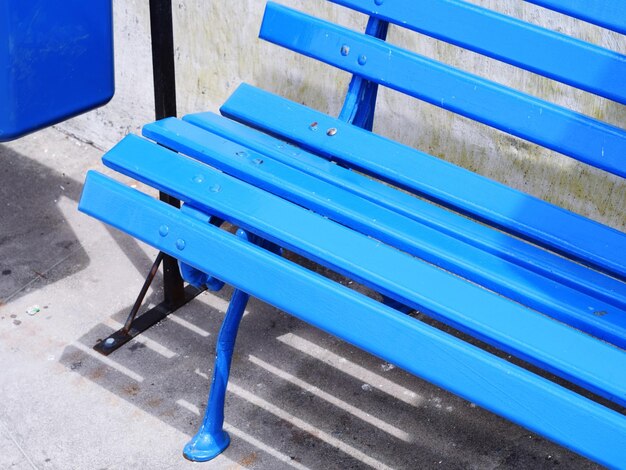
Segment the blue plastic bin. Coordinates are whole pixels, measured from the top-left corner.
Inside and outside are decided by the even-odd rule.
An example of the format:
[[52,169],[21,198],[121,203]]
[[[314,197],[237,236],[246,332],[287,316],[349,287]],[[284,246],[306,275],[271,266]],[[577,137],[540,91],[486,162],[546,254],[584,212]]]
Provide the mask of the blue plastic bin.
[[112,21],[112,0],[0,0],[0,142],[14,139],[28,133],[64,120],[102,105],[112,98],[114,90],[113,26]]

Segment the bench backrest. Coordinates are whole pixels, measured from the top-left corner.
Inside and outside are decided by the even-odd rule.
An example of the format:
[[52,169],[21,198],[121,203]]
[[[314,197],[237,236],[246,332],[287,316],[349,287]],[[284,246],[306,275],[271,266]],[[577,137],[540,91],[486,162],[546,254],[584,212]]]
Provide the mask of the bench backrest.
[[[626,177],[626,134],[620,129],[597,120],[381,41],[366,34],[362,34],[269,2],[261,31],[262,38],[327,63],[364,78],[530,141],[620,176]],[[459,0],[396,1],[391,0],[332,0],[377,18],[492,57],[626,105],[626,56]],[[607,1],[603,5],[617,5],[625,2]],[[617,24],[614,28],[623,30],[626,26]],[[626,18],[623,12],[615,20]]]
[[[626,133],[623,129],[385,42],[388,24],[394,24],[513,65],[622,104],[626,104],[626,56],[616,52],[459,0],[330,0],[369,15],[367,30],[362,34],[271,2],[267,6],[260,34],[261,38],[350,72],[354,76],[347,102],[372,102],[378,85],[382,85],[542,146],[619,176],[626,177]],[[576,242],[559,233],[563,224],[569,225],[563,229],[570,233],[586,229],[576,226],[575,216],[560,220],[553,209],[537,212],[531,205],[520,208],[520,217],[514,217],[497,208],[499,201],[490,207],[478,208],[469,207],[452,194],[436,194],[426,191],[421,195],[522,237],[592,264],[596,262],[575,249]],[[531,2],[622,33],[626,33],[626,2],[619,0],[591,2],[564,0],[538,0]],[[346,106],[340,116],[349,122],[371,129],[372,117],[366,113],[355,117],[354,107]],[[607,267],[603,262],[597,262],[601,270]]]

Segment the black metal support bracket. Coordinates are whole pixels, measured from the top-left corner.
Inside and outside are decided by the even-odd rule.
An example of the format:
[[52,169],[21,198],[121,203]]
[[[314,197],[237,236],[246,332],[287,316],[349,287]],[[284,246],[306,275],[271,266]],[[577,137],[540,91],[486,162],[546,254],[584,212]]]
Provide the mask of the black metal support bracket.
[[[182,306],[194,298],[203,291],[190,285],[186,287],[182,286],[182,279],[180,284],[183,288],[182,296],[172,299],[168,299],[166,295],[164,301],[137,317],[137,315],[147,292],[162,262],[167,255],[161,252],[159,252],[123,327],[95,345],[94,349],[104,355],[108,355],[119,348],[144,331],[155,325]],[[164,281],[164,294],[168,293],[165,289],[167,286]]]
[[[198,295],[203,290],[190,286],[186,287],[178,269],[178,263],[176,259],[164,253],[160,252],[157,256],[125,323],[124,327],[95,345],[94,349],[104,355],[108,355],[132,339],[160,321]],[[157,120],[176,115],[176,90],[172,11],[172,0],[150,0],[150,18],[155,110],[155,116]],[[137,315],[147,292],[161,264],[163,268],[163,301],[138,317]],[[160,191],[158,199],[176,207],[180,207],[180,201]]]

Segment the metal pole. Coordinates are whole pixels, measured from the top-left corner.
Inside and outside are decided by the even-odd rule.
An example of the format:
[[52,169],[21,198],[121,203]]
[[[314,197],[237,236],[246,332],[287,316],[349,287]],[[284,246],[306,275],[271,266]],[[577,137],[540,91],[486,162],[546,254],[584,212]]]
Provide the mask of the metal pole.
[[[176,116],[177,112],[176,105],[176,92],[172,5],[171,0],[150,0],[150,22],[154,88],[155,116],[157,120]],[[169,255],[164,255],[163,266],[164,299],[167,304],[174,305],[184,300],[184,285],[178,269],[177,261]],[[160,191],[159,196],[161,200],[176,207],[180,207],[180,201]]]
[[[157,256],[123,327],[95,345],[94,349],[104,355],[108,355],[133,338],[157,323],[200,293],[204,289],[198,289],[192,286],[185,287],[176,259],[164,253],[160,252]],[[176,116],[175,65],[171,0],[150,0],[150,20],[155,106],[156,120]],[[137,316],[140,307],[161,263],[163,267],[163,285],[164,297],[162,302],[141,315]],[[159,196],[160,200],[178,208],[180,207],[180,201],[160,191]]]

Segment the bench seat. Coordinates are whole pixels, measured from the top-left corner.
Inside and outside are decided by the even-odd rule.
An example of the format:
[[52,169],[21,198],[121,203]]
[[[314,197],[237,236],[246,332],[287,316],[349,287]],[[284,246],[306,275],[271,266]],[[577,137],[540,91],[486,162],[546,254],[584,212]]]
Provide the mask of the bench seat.
[[[590,441],[589,428],[597,440],[604,432],[621,445],[626,443],[626,418],[561,387],[368,298],[270,253],[249,245],[210,225],[96,173],[88,176],[81,203],[81,209],[204,271],[348,340],[353,336],[355,344],[457,393],[463,396],[498,412],[493,395],[497,390],[506,406],[506,416],[536,431],[555,437],[565,430],[555,428],[553,419],[569,427],[575,422],[586,442]],[[107,165],[181,199],[198,210],[230,221],[278,244],[308,257],[465,331],[470,331],[485,340],[619,403],[623,403],[626,386],[626,353],[463,280],[293,203],[186,157],[139,138],[128,137],[105,156]],[[515,392],[491,377],[500,373],[521,375]],[[379,332],[376,339],[364,340],[358,333],[360,323]],[[345,302],[316,290],[315,284],[329,284]],[[239,160],[243,147],[232,144],[225,158]],[[262,167],[267,162],[254,162],[261,154],[251,153],[245,159],[251,168]],[[432,352],[425,354],[423,334],[434,336]],[[570,410],[554,398],[566,395],[573,406]],[[543,410],[536,415],[527,413],[537,400]],[[519,410],[512,412],[510,404],[515,394],[519,396]],[[281,286],[273,295],[267,287],[267,279]],[[568,416],[548,417],[544,406]],[[445,372],[446,378],[432,376],[431,368]],[[431,354],[443,362],[440,367],[433,366]],[[296,288],[301,277],[315,278]],[[393,342],[394,348],[381,347],[378,342]],[[420,351],[419,359],[411,353],[418,343]],[[462,346],[464,356],[456,357],[453,353]],[[498,372],[480,371],[477,367],[495,368]],[[429,362],[428,373],[417,365]],[[489,396],[488,403],[480,399],[481,393]],[[203,257],[212,261],[205,264],[197,262]],[[245,256],[246,250],[252,250],[256,254]],[[454,363],[458,376],[450,370]],[[205,152],[220,151],[206,147]]]
[[[172,119],[145,126],[143,134],[167,147],[199,159],[235,176],[354,228],[493,290],[599,336],[623,347],[624,305],[626,286],[622,282],[479,223],[396,190],[306,152],[289,146],[284,142],[215,115],[205,114],[185,116],[184,121]],[[559,209],[563,213],[602,230],[607,230],[625,238],[620,232]],[[263,165],[250,165],[245,159],[229,157],[233,151],[248,153],[247,159],[263,159]],[[232,139],[246,150],[233,150],[215,136]],[[517,192],[516,197],[528,197],[533,202],[554,208],[548,204]],[[474,174],[448,164],[444,164],[470,177]],[[480,177],[478,181],[493,185],[498,184]],[[340,124],[326,115],[325,120],[335,125]],[[220,152],[206,146],[226,147]],[[406,148],[419,156],[419,152]]]
[[[619,280],[394,188],[249,127],[216,115],[203,113],[179,119],[169,118],[144,127],[144,135],[156,143],[130,135],[105,155],[104,164],[182,200],[197,212],[229,221],[251,233],[297,253],[346,276],[403,305],[415,309],[619,405],[626,404],[626,352],[603,341],[623,346],[626,335],[626,285]],[[131,200],[140,196],[97,174],[89,174],[81,203],[81,209],[168,252],[164,237],[158,234],[163,224],[148,223],[149,207],[166,204],[142,199],[146,215],[128,215]],[[183,257],[191,245],[185,236],[183,249],[170,253],[194,267],[269,301],[260,285],[254,289],[190,258]],[[316,325],[338,320],[335,307],[316,309],[303,318]],[[348,127],[309,109],[321,123],[337,126],[337,135]],[[378,137],[378,149],[390,146],[382,155],[393,154],[399,145]],[[510,419],[545,434],[540,424],[518,417]],[[303,147],[315,149],[317,136],[326,132],[313,132],[306,126],[311,139]],[[111,203],[117,191],[129,198],[129,203]],[[577,219],[600,230],[609,229],[583,218]],[[294,314],[294,305],[271,303]],[[298,106],[276,97],[289,109]],[[477,241],[467,233],[486,235]],[[371,351],[391,361],[384,351]],[[405,147],[415,158],[424,155]],[[105,193],[108,210],[100,207]],[[388,312],[388,307],[378,303],[380,311]],[[492,186],[497,184],[483,178],[478,179]],[[206,236],[216,236],[212,226]],[[282,136],[295,142],[296,135]],[[466,171],[445,163],[454,171]],[[288,119],[292,127],[298,120]],[[268,98],[265,92],[252,91]],[[299,120],[308,123],[309,115]],[[518,260],[512,253],[522,254]]]

